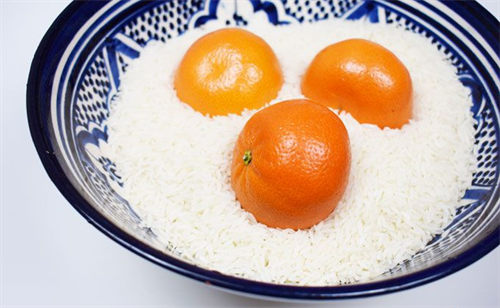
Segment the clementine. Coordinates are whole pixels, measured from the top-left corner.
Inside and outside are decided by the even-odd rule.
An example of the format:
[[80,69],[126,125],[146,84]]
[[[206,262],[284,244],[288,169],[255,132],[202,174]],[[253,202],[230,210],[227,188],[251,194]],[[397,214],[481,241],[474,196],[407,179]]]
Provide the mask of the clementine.
[[310,228],[330,215],[344,194],[350,170],[350,148],[347,130],[338,116],[326,107],[305,99],[296,99],[275,104],[260,111],[251,117],[241,132],[236,142],[231,169],[231,183],[242,208],[253,214],[256,220],[270,227],[298,229]]
[[309,98],[330,107],[347,111],[361,123],[369,123],[378,125],[379,127],[400,128],[412,118],[412,82],[409,72],[402,62],[390,51],[378,44],[362,39],[350,39],[329,46],[322,50],[314,59],[308,68],[303,78],[301,88],[304,95]]
[[263,39],[243,29],[229,28],[209,33],[198,40],[189,48],[177,69],[174,81],[174,86],[180,100],[188,104],[201,113],[211,115],[226,115],[230,113],[240,114],[244,109],[258,109],[276,97],[283,83],[283,78],[281,68],[276,56],[271,48]]

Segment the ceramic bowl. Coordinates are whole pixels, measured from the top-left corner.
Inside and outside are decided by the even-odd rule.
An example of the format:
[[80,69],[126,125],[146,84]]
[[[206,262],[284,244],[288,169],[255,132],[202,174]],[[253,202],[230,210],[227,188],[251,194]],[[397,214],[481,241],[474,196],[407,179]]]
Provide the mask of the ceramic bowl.
[[[58,17],[46,34],[35,55],[30,72],[27,95],[27,110],[32,137],[47,173],[61,192],[81,215],[105,234],[134,253],[175,272],[223,289],[250,295],[289,299],[318,300],[358,297],[403,290],[441,278],[465,267],[479,259],[499,244],[499,147],[499,22],[474,1],[427,1],[289,0],[133,1],[75,1]],[[370,22],[392,24],[421,34],[454,64],[458,78],[471,90],[472,112],[476,121],[477,172],[457,211],[455,220],[414,257],[371,282],[329,287],[305,287],[268,284],[229,276],[193,265],[164,250],[153,231],[141,225],[141,219],[121,195],[123,183],[113,162],[102,153],[107,144],[107,121],[110,105],[120,86],[120,81],[130,62],[139,56],[149,41],[167,42],[194,28],[213,22],[222,22],[229,26],[244,26],[251,22],[263,22],[278,25],[310,23],[334,18],[349,19],[365,19]]]

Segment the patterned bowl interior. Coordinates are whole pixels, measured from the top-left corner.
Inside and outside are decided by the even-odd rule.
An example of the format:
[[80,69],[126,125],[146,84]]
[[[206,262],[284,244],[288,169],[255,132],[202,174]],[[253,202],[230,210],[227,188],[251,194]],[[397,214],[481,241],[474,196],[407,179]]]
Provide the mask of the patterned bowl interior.
[[381,1],[337,0],[236,0],[218,1],[187,0],[183,1],[123,2],[119,1],[107,3],[80,30],[58,64],[51,98],[50,123],[52,139],[59,154],[59,159],[72,183],[92,206],[113,223],[140,240],[157,249],[164,249],[151,230],[141,225],[141,219],[121,196],[123,184],[114,162],[102,155],[107,144],[107,121],[110,103],[114,98],[120,86],[120,79],[133,59],[139,57],[143,48],[152,40],[169,41],[189,30],[207,23],[215,22],[243,26],[253,22],[266,22],[274,24],[285,24],[315,22],[325,19],[365,19],[371,22],[391,24],[421,34],[453,63],[458,77],[466,87],[470,88],[473,105],[472,111],[476,121],[477,170],[471,187],[464,196],[455,219],[442,234],[435,237],[425,249],[408,261],[387,273],[380,279],[385,279],[421,270],[455,257],[479,242],[498,227],[499,209],[497,198],[499,158],[498,140],[499,135],[498,88],[498,54],[477,44],[473,31],[467,33],[462,27],[465,22],[459,18],[454,21],[447,18],[446,6],[439,4]]

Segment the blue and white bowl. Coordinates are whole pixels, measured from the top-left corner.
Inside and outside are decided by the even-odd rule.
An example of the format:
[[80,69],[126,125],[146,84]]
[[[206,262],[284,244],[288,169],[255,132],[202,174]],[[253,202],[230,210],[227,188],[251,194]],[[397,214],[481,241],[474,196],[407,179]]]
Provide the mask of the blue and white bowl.
[[[473,263],[498,245],[500,236],[499,175],[499,91],[500,85],[499,22],[474,1],[450,1],[442,2],[370,0],[190,0],[134,1],[74,1],[55,21],[38,48],[30,71],[27,95],[28,118],[32,136],[39,155],[52,181],[80,214],[105,234],[128,249],[161,266],[205,283],[241,293],[281,298],[320,300],[357,297],[386,293],[413,287],[444,277]],[[474,176],[472,186],[465,194],[454,221],[421,252],[373,282],[330,287],[304,287],[269,284],[232,277],[192,265],[165,251],[153,231],[141,226],[141,219],[120,194],[124,183],[117,173],[115,163],[101,153],[107,142],[107,123],[110,102],[115,98],[122,76],[131,60],[139,57],[145,45],[152,40],[167,42],[192,29],[211,22],[224,22],[229,26],[244,25],[257,16],[259,21],[276,25],[314,22],[325,19],[365,19],[375,23],[390,23],[423,35],[452,62],[460,79],[471,91],[475,120],[478,170]]]

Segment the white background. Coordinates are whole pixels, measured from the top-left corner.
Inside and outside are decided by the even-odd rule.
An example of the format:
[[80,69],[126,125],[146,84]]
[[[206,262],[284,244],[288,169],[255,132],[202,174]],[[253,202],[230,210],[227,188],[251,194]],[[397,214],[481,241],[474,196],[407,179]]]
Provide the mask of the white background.
[[[10,1],[0,0],[1,44],[1,167],[1,289],[0,299],[2,307],[178,307],[303,307],[308,304],[285,304],[245,298],[216,290],[163,269],[133,254],[107,238],[83,219],[62,196],[48,178],[36,153],[29,134],[25,108],[25,92],[30,63],[41,38],[58,14],[65,8],[69,1]],[[497,248],[479,261],[455,274],[435,282],[410,290],[388,295],[358,300],[348,300],[325,304],[330,307],[405,307],[438,307],[499,307],[500,250]],[[498,18],[500,10],[500,0],[484,0],[480,2]]]

